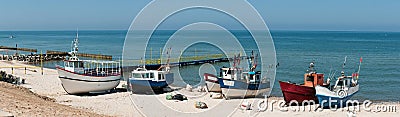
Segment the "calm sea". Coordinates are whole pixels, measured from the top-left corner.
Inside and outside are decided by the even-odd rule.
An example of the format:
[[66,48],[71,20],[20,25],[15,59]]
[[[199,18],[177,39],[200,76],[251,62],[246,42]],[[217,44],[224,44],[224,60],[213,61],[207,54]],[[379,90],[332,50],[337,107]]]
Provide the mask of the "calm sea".
[[[345,56],[347,56],[345,71],[349,73],[353,72],[358,69],[359,59],[363,58],[360,74],[360,81],[361,87],[359,93],[353,97],[353,99],[366,100],[400,101],[400,91],[399,87],[400,81],[400,32],[365,32],[333,31],[272,31],[271,34],[274,40],[279,65],[277,70],[276,79],[272,95],[277,96],[282,96],[278,82],[278,80],[295,82],[299,83],[303,82],[303,75],[308,68],[310,62],[315,61],[317,72],[324,73],[327,78],[331,72],[339,76]],[[46,50],[69,51],[71,46],[71,42],[75,36],[76,31],[0,31],[0,45],[15,47],[15,46],[27,48],[36,48],[44,53]],[[79,31],[80,42],[79,51],[85,53],[90,53],[112,55],[116,60],[121,58],[126,31]],[[173,31],[161,31],[152,36],[156,38],[151,42],[153,45],[151,55],[155,58],[159,57],[159,43],[164,42],[171,35]],[[210,46],[200,44],[192,47],[191,49],[186,50],[188,55],[200,55],[221,52]],[[191,71],[198,71],[199,66],[188,66],[180,69],[183,77],[189,83],[194,84],[200,81],[196,73],[195,77],[184,77],[187,76],[193,76]],[[239,40],[244,40],[250,38],[248,34],[242,31],[232,31]],[[46,63],[46,67],[53,68],[58,62]],[[0,54],[12,54],[16,51],[1,51]],[[188,35],[182,38],[191,38],[199,35]],[[12,34],[17,38],[11,39],[7,38]],[[214,66],[228,65],[224,63],[219,63]],[[213,31],[208,33],[213,36]],[[251,45],[251,43],[245,43],[245,45]],[[246,52],[252,51],[248,49]]]

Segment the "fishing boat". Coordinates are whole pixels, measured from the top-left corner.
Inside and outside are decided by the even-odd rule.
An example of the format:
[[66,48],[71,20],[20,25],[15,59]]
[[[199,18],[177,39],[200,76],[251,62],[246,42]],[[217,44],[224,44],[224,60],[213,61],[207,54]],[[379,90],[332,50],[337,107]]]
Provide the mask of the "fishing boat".
[[[152,93],[158,91],[162,91],[162,89],[166,87],[173,82],[173,73],[170,72],[169,58],[170,58],[168,53],[167,51],[168,57],[167,64],[165,65],[160,66],[157,70],[148,70],[146,69],[146,65],[137,68],[131,72],[131,77],[129,78],[129,82],[128,82],[130,90],[134,93],[147,93],[145,94]],[[171,49],[169,49],[170,53]]]
[[56,66],[62,86],[68,94],[76,94],[96,92],[102,92],[107,91],[116,87],[120,82],[121,77],[120,70],[120,63],[113,61],[105,61],[85,60],[81,60],[77,57],[78,51],[78,32],[76,37],[72,43],[72,49],[69,53],[69,57],[65,60],[63,66],[57,65]]
[[209,82],[214,82],[213,85],[216,85],[212,87],[211,87],[207,85],[208,90],[209,89],[213,89],[214,87],[218,90],[220,90],[216,87],[219,85],[219,87],[225,99],[236,98],[257,97],[263,96],[266,92],[270,91],[269,80],[268,82],[266,78],[261,78],[261,72],[259,71],[255,71],[257,65],[256,62],[257,59],[252,52],[251,58],[250,56],[251,66],[247,71],[242,68],[236,67],[236,64],[240,64],[240,55],[234,57],[234,66],[232,67],[224,67],[220,69],[220,77],[217,78],[217,83],[210,78],[206,79],[205,80]]
[[318,100],[315,94],[316,94],[315,87],[319,85],[324,87],[328,86],[329,81],[326,83],[324,83],[324,74],[320,73],[317,73],[315,69],[314,68],[314,62],[311,62],[309,68],[305,74],[304,75],[304,84],[298,84],[287,81],[288,82],[283,81],[279,81],[280,86],[282,91],[285,102],[288,104],[292,101],[296,102],[301,103],[305,101],[313,101],[318,104]]
[[154,91],[160,91],[164,88],[168,86],[167,79],[173,79],[173,73],[169,73],[168,71],[150,70],[148,70],[144,67],[140,67],[131,72],[131,76],[129,79],[129,84],[130,90],[134,93],[148,93]]
[[212,75],[214,74],[204,73],[204,78],[206,89],[207,91],[212,92],[220,92],[222,91],[219,84],[218,80],[218,76]]
[[[337,78],[335,84],[329,87],[325,87],[317,86],[315,87],[316,91],[316,95],[318,98],[319,103],[322,108],[337,107],[344,107],[348,106],[348,105],[347,101],[355,94],[359,91],[359,87],[358,78],[360,69],[361,61],[362,63],[362,58],[360,58],[360,62],[358,71],[352,74],[352,76],[345,76],[345,73],[342,69],[341,76]],[[345,62],[344,61],[343,68],[345,64]]]

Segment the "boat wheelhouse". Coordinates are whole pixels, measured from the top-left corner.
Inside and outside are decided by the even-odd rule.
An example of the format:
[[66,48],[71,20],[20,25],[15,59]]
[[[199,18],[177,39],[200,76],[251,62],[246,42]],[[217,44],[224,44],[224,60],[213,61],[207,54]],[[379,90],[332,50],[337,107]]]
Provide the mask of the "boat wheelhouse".
[[168,72],[170,71],[149,70],[143,67],[140,67],[131,72],[131,76],[129,79],[129,84],[130,90],[134,93],[144,93],[148,94],[150,93],[154,93],[154,91],[160,91],[164,88],[168,86],[167,80],[173,79],[173,73]]

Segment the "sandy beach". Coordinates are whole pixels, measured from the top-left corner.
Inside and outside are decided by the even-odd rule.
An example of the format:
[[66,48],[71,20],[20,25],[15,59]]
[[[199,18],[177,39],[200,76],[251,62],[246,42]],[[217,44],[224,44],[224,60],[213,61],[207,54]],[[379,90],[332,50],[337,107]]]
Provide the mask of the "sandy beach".
[[[26,84],[17,86],[1,82],[0,86],[0,110],[11,113],[16,116],[106,116],[134,116],[136,117],[145,115],[150,117],[155,116],[245,116],[321,116],[380,116],[384,117],[397,116],[400,114],[400,106],[399,102],[386,102],[374,103],[370,106],[373,111],[369,112],[361,108],[360,111],[350,112],[346,110],[338,110],[334,111],[330,109],[305,111],[293,111],[298,106],[280,107],[277,102],[272,104],[272,106],[265,110],[259,110],[257,105],[259,101],[264,99],[244,99],[246,100],[236,99],[227,100],[221,99],[214,99],[210,98],[210,94],[205,92],[196,92],[198,91],[189,92],[183,89],[168,93],[156,95],[139,95],[128,92],[115,92],[103,94],[83,95],[68,95],[63,89],[56,70],[44,68],[42,76],[40,68],[28,68],[25,75],[25,68],[18,68],[14,70],[13,75],[21,77],[26,79]],[[168,100],[165,99],[167,94],[176,94],[181,93],[186,95],[189,99],[184,101]],[[0,66],[30,66],[16,61],[0,61]],[[385,106],[390,105],[395,108],[395,112],[380,112],[376,111],[380,105]],[[242,101],[252,102],[251,110],[244,110],[239,108]],[[205,109],[198,109],[193,106],[198,101],[205,102],[209,108]],[[284,100],[282,97],[270,97],[267,102]],[[10,68],[0,68],[0,70],[5,71],[9,74],[12,72]]]

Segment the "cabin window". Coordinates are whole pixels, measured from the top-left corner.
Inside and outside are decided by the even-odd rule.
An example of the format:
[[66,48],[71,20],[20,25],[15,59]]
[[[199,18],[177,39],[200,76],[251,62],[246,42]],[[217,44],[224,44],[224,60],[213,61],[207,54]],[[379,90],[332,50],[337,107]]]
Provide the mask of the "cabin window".
[[73,63],[71,62],[67,62],[69,63],[68,67],[73,67]]
[[346,80],[343,80],[343,86],[344,86],[348,85],[346,84]]
[[142,75],[139,73],[133,73],[132,77],[137,78],[142,78]]
[[343,81],[339,81],[337,85],[338,86],[343,86]]
[[142,73],[142,78],[149,78],[149,73],[144,73],[143,75]]
[[232,71],[231,70],[227,70],[225,74],[232,74]]
[[248,77],[247,74],[242,74],[242,78],[245,80],[249,78]]
[[258,73],[256,76],[255,74],[255,79],[256,81],[260,81],[260,75]]
[[148,78],[154,78],[154,73],[149,73],[149,75],[150,77]]
[[78,62],[74,62],[74,68],[78,68],[79,66]]
[[306,79],[306,81],[314,81],[314,76],[310,75],[308,75]]
[[349,87],[350,87],[350,84],[351,86],[350,80],[345,80],[346,82],[346,86]]
[[162,74],[158,74],[158,79],[160,80],[164,79],[163,75]]
[[249,80],[254,80],[254,76],[256,75],[253,74],[248,75],[250,76]]

